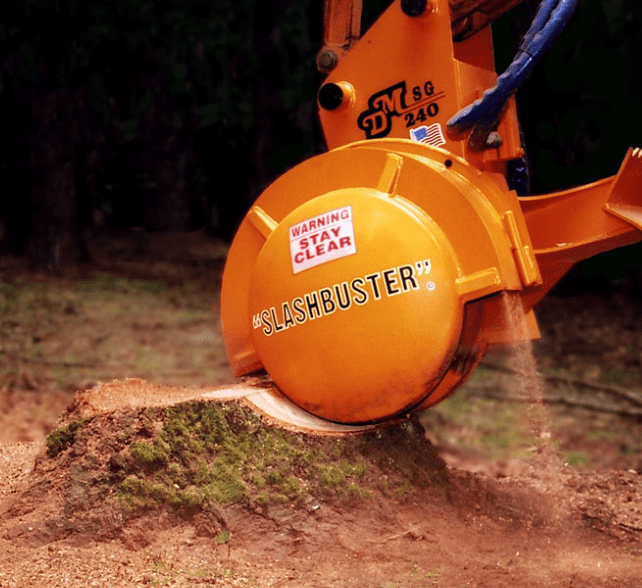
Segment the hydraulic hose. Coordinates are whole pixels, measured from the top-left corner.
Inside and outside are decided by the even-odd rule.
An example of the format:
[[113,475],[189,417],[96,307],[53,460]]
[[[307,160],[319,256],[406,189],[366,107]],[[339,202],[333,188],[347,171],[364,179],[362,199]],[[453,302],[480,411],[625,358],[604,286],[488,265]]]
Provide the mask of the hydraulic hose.
[[532,23],[522,42],[519,51],[505,72],[498,77],[496,85],[485,91],[482,97],[460,111],[449,120],[448,127],[451,131],[460,132],[473,128],[473,134],[485,138],[496,126],[500,115],[508,100],[518,87],[530,74],[535,66],[567,24],[577,5],[577,0],[543,0],[540,5]]

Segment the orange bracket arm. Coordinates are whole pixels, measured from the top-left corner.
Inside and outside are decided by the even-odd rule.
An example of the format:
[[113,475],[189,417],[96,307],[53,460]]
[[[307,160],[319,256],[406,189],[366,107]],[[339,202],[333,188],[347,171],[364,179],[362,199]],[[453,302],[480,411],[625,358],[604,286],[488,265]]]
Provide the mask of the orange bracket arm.
[[[360,38],[361,28],[362,0],[325,0],[324,7],[324,28],[323,47],[317,56],[317,66],[320,72],[328,72],[334,69],[339,60]],[[451,19],[453,30],[453,36],[459,39],[468,37],[485,27],[504,13],[524,0],[449,0]]]

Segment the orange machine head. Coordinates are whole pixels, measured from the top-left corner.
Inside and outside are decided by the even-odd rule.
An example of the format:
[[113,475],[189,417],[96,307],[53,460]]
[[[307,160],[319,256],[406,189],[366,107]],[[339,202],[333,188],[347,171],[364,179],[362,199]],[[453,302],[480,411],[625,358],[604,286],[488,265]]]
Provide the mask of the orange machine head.
[[362,39],[341,55],[319,93],[321,118],[330,150],[293,168],[268,187],[248,213],[231,246],[223,280],[222,301],[223,330],[232,367],[237,376],[265,370],[287,398],[310,413],[327,420],[351,424],[380,422],[435,403],[455,390],[473,370],[489,344],[515,340],[498,303],[503,291],[520,297],[530,320],[530,337],[538,336],[531,309],[574,262],[602,250],[641,239],[638,182],[642,169],[639,153],[631,154],[617,177],[569,192],[524,201],[508,188],[504,176],[506,161],[522,156],[515,110],[510,101],[491,129],[454,132],[447,122],[496,80],[488,28],[462,41],[453,41],[449,0],[427,0],[421,12],[408,14],[408,2],[395,2]]

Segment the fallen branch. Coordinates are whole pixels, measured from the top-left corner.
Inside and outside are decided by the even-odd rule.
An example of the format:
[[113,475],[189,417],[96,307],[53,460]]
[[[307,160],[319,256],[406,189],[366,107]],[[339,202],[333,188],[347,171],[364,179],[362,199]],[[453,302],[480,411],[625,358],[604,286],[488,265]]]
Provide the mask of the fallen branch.
[[465,388],[470,394],[501,401],[510,402],[534,404],[544,403],[545,404],[559,404],[574,408],[582,408],[599,412],[604,412],[625,417],[642,417],[642,408],[627,408],[620,406],[582,400],[559,395],[549,395],[543,397],[520,396],[508,394],[503,394],[489,387],[472,385],[468,384]]
[[[41,358],[32,358],[16,354],[0,351],[0,357],[4,357],[10,360],[28,363],[35,363],[52,366],[74,368],[89,368],[105,370],[109,369],[128,370],[132,370],[133,366],[130,364],[103,364],[99,362],[71,362]],[[179,373],[179,375],[184,375],[183,373]],[[172,371],[169,375],[173,375]]]
[[[543,375],[538,372],[537,376],[546,382],[553,384],[563,384],[572,386],[601,392],[624,399],[638,406],[642,407],[642,395],[617,386],[601,384],[567,376],[553,375]],[[480,364],[483,367],[493,370],[511,374],[525,376],[523,372],[514,368],[485,361]]]
[[623,529],[630,532],[642,532],[642,527],[639,527],[630,525],[623,523],[618,523],[618,526]]
[[0,356],[3,356],[8,359],[15,361],[19,361],[27,363],[35,363],[65,367],[88,367],[95,368],[99,365],[95,363],[77,362],[69,362],[57,360],[51,360],[43,358],[32,358],[20,355],[4,352],[0,352]]

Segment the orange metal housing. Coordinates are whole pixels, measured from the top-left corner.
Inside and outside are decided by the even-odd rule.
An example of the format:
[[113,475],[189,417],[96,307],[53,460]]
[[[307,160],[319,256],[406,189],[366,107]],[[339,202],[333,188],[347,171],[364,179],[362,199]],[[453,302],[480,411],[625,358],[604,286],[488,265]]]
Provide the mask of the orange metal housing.
[[[640,151],[631,151],[617,176],[588,186],[539,198],[519,199],[504,181],[505,162],[522,155],[514,104],[509,104],[499,121],[493,139],[481,148],[471,146],[468,136],[450,135],[446,123],[453,114],[481,95],[495,80],[490,32],[486,29],[463,41],[453,42],[448,0],[433,0],[423,14],[409,18],[395,1],[368,33],[343,55],[320,90],[321,119],[330,151],[294,167],[266,189],[246,216],[231,246],[223,280],[222,317],[226,346],[236,376],[266,370],[283,393],[300,407],[325,419],[350,424],[378,422],[436,403],[456,389],[472,371],[489,345],[539,335],[532,309],[573,263],[596,253],[641,239],[640,185],[642,166]],[[506,295],[519,302],[528,318],[526,332],[515,334],[502,301]]]

